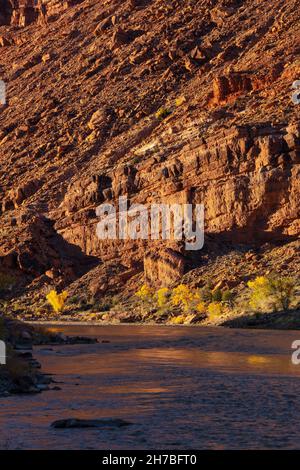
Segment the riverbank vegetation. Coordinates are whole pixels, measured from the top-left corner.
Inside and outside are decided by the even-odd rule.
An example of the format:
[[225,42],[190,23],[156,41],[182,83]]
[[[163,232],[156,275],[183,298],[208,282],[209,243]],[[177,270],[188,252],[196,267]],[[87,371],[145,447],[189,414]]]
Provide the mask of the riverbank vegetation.
[[149,314],[153,314],[157,320],[161,319],[165,319],[174,324],[192,323],[202,321],[207,317],[212,319],[226,311],[233,303],[234,297],[233,293],[228,290],[214,289],[210,286],[200,289],[194,289],[184,284],[180,284],[172,289],[162,288],[156,291],[145,284],[135,294],[140,302],[140,313],[143,318],[147,318]]
[[[125,299],[120,296],[105,296],[99,299],[85,299],[74,296],[68,298],[66,291],[59,294],[52,292],[50,297],[62,299],[62,304],[60,309],[55,308],[49,313],[51,321],[63,319],[67,321],[90,321],[114,323],[140,322],[145,323],[164,323],[173,325],[190,324],[213,325],[224,325],[232,320],[255,319],[257,325],[261,319],[264,323],[277,313],[284,323],[288,320],[288,316],[299,308],[300,302],[300,288],[297,279],[269,274],[265,276],[257,276],[247,281],[244,289],[240,289],[238,285],[233,289],[217,284],[207,283],[201,287],[195,287],[183,282],[171,287],[155,288],[146,283],[142,284],[140,288]],[[49,304],[49,293],[47,297]]]
[[247,291],[241,296],[231,290],[208,285],[200,289],[190,287],[184,284],[180,284],[172,289],[164,288],[155,290],[144,284],[135,294],[139,301],[139,308],[141,317],[146,319],[150,316],[156,320],[163,319],[172,324],[207,323],[219,324],[226,320],[243,315],[258,318],[262,315],[270,315],[276,313],[287,313],[299,308],[300,299],[296,280],[288,277],[278,277],[274,275],[260,276],[247,282]]
[[260,324],[273,323],[276,317],[277,324],[286,327],[292,314],[291,324],[298,329],[297,321],[300,303],[300,285],[298,277],[284,276],[270,273],[256,275],[228,281],[216,279],[214,280],[188,277],[184,276],[181,283],[166,287],[155,287],[143,282],[137,290],[138,281],[134,283],[130,291],[119,294],[106,293],[100,296],[92,296],[87,292],[60,290],[53,287],[45,292],[44,297],[37,302],[32,298],[28,297],[25,304],[17,301],[11,304],[5,301],[5,315],[12,319],[38,321],[79,321],[113,323],[161,323],[174,325],[189,324],[212,325],[224,325],[228,326]]

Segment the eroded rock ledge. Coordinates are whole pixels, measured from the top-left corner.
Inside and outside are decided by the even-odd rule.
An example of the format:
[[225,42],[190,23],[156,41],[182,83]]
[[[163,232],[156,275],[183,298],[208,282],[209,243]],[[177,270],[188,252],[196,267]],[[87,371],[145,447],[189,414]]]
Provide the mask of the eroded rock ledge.
[[[118,196],[127,196],[130,203],[150,204],[155,202],[172,204],[176,202],[197,204],[201,203],[205,204],[206,234],[218,234],[222,240],[230,240],[236,243],[249,243],[289,239],[298,236],[300,230],[299,219],[299,198],[300,146],[299,123],[293,123],[285,127],[264,126],[250,127],[233,127],[205,140],[200,138],[196,139],[192,145],[185,145],[177,155],[167,160],[154,158],[138,164],[127,165],[107,174],[96,174],[90,177],[81,178],[70,185],[57,218],[56,229],[69,243],[78,245],[86,254],[96,256],[103,260],[110,260],[119,256],[126,265],[145,257],[146,278],[167,279],[173,281],[183,275],[183,263],[178,258],[183,248],[174,242],[164,242],[126,241],[124,250],[124,241],[100,241],[96,236],[97,219],[94,210],[100,203],[109,202],[118,206]],[[164,145],[167,152],[172,143],[166,141]],[[172,255],[165,253],[168,248],[174,251]],[[152,250],[154,254],[147,254],[148,250]]]
[[50,17],[59,13],[71,6],[79,3],[83,0],[0,0],[0,25],[11,25],[24,27],[36,21],[47,21]]

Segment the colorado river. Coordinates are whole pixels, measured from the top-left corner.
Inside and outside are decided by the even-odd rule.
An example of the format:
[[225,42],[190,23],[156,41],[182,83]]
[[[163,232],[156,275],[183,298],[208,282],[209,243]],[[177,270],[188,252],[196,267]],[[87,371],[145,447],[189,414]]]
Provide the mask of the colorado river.
[[[148,326],[60,326],[51,328],[66,334],[93,336],[99,339],[99,344],[41,347],[35,348],[34,355],[42,364],[42,370],[52,375],[60,389],[29,396],[14,396],[0,399],[0,447],[10,449],[180,449],[300,448],[300,367],[291,363],[291,343],[300,337],[300,332],[294,331],[234,330],[215,328]],[[134,425],[116,429],[54,429],[49,426],[54,420],[69,418],[120,418],[130,421]]]

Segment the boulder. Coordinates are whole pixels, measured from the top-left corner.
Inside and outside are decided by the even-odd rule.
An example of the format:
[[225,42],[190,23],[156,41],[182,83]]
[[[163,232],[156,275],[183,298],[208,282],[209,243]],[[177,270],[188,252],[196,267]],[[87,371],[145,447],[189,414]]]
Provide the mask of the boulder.
[[185,265],[184,257],[178,252],[176,252],[170,249],[156,253],[150,253],[145,255],[144,260],[144,272],[146,281],[153,285],[162,286],[166,287],[176,282],[180,281],[184,273]]
[[81,419],[71,418],[69,419],[57,420],[51,424],[51,427],[57,429],[61,429],[84,428],[120,428],[126,426],[132,425],[133,423],[120,419],[103,418],[101,419]]
[[11,44],[11,40],[9,39],[5,36],[0,36],[0,47],[10,46]]
[[129,43],[131,39],[131,35],[120,27],[118,27],[116,31],[114,33],[112,37],[111,45],[111,49],[116,49],[125,44]]
[[225,103],[233,99],[238,95],[245,94],[251,91],[253,87],[250,74],[244,73],[238,73],[232,72],[225,75],[223,75],[215,78],[213,84],[213,90],[214,96],[213,101],[217,104]]

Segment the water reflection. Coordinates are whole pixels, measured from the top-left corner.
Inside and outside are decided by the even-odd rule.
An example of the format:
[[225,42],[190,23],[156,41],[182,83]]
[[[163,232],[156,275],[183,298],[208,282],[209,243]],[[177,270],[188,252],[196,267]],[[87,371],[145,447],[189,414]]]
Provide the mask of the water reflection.
[[[37,396],[4,398],[0,400],[0,427],[4,436],[0,441],[2,447],[19,448],[84,448],[148,448],[172,448],[176,449],[207,448],[298,448],[300,443],[300,407],[298,397],[300,367],[291,364],[291,342],[297,338],[298,332],[245,331],[203,328],[126,326],[114,327],[55,327],[56,331],[62,331],[68,334],[88,334],[110,342],[91,345],[58,346],[53,348],[39,347],[36,353],[45,371],[53,374],[62,390],[46,392]],[[52,421],[69,417],[85,418],[118,417],[134,422],[134,426],[120,430],[55,430],[49,427]]]

